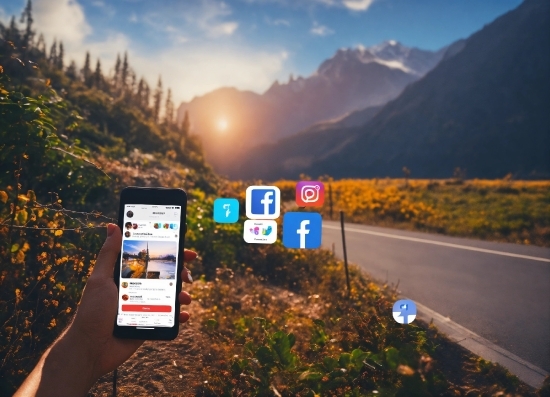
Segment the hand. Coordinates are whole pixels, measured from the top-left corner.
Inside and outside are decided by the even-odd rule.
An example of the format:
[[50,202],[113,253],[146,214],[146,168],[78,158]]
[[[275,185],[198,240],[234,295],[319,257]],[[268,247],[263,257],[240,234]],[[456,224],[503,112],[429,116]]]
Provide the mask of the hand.
[[[129,358],[142,344],[143,340],[120,339],[113,336],[113,328],[117,314],[118,291],[113,279],[114,267],[119,255],[122,241],[121,231],[117,225],[109,224],[107,228],[107,238],[99,254],[92,273],[88,280],[73,322],[62,335],[46,353],[18,391],[15,396],[45,396],[84,395],[99,377],[113,370]],[[179,296],[180,304],[189,305],[191,301],[190,294],[182,291]],[[184,250],[184,262],[194,260],[197,255],[194,251]],[[192,283],[192,278],[188,269],[184,268],[181,278],[188,283]],[[179,314],[179,319],[182,324],[189,319],[189,313],[184,311]]]

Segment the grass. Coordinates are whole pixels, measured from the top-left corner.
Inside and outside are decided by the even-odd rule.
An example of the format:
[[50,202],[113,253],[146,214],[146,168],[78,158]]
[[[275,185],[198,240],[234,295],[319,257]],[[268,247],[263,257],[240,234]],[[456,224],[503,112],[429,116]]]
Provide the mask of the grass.
[[[419,180],[389,179],[367,179],[365,180],[349,180],[325,181],[325,205],[319,209],[327,220],[330,216],[330,200],[329,185],[332,193],[334,219],[338,218],[338,211],[343,210],[347,220],[352,222],[445,234],[449,235],[550,247],[550,181],[472,180]],[[281,190],[283,199],[290,202],[295,200],[295,181],[280,181],[275,183]]]

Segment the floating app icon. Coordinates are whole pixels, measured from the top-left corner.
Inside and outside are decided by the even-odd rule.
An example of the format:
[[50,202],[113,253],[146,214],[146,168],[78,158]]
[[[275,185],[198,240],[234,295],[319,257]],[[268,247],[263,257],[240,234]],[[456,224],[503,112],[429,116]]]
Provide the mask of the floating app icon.
[[395,321],[401,324],[409,324],[415,320],[417,312],[416,304],[411,300],[406,299],[404,300],[400,300],[394,303],[393,308],[393,317]]
[[251,219],[277,219],[280,215],[280,191],[278,187],[274,186],[249,186],[246,191],[246,216]]
[[322,218],[319,213],[307,212],[289,212],[284,215],[283,220],[283,245],[288,248],[318,248],[321,246],[322,226]]
[[272,220],[246,220],[244,224],[243,236],[244,240],[248,243],[267,244],[272,244],[276,241],[277,237],[277,225],[276,221]]
[[297,183],[296,190],[296,202],[299,207],[316,206],[322,206],[324,202],[324,185],[322,182],[314,181],[301,181]]
[[213,215],[215,223],[234,223],[238,221],[239,215],[239,201],[234,198],[217,198],[214,202],[214,215]]

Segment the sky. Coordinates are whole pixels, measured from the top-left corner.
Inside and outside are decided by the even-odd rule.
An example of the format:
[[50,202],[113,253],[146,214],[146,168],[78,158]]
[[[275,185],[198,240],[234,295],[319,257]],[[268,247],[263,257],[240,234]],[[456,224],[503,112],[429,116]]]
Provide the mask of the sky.
[[[519,0],[249,0],[33,0],[33,12],[36,29],[44,34],[49,49],[53,39],[62,40],[67,54],[65,63],[72,58],[82,67],[86,51],[90,51],[93,61],[100,57],[104,73],[112,74],[117,54],[127,51],[131,67],[152,85],[162,76],[164,87],[171,87],[176,101],[187,101],[221,87],[229,86],[262,93],[275,81],[287,82],[290,74],[305,77],[312,74],[323,61],[331,57],[339,48],[374,45],[387,40],[395,40],[407,46],[435,50],[470,35],[503,14],[519,5]],[[19,16],[27,0],[0,0],[0,22],[7,23],[12,15]]]

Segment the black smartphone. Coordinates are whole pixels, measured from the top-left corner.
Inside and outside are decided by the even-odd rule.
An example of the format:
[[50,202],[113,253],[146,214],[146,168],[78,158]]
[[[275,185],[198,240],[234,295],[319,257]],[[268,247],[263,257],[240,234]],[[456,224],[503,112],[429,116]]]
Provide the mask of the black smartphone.
[[120,256],[115,267],[114,279],[118,289],[118,306],[113,335],[120,338],[151,340],[174,340],[179,333],[179,307],[178,297],[182,287],[182,279],[184,238],[186,231],[187,194],[181,189],[127,187],[121,191],[118,224],[122,231],[122,243]]

